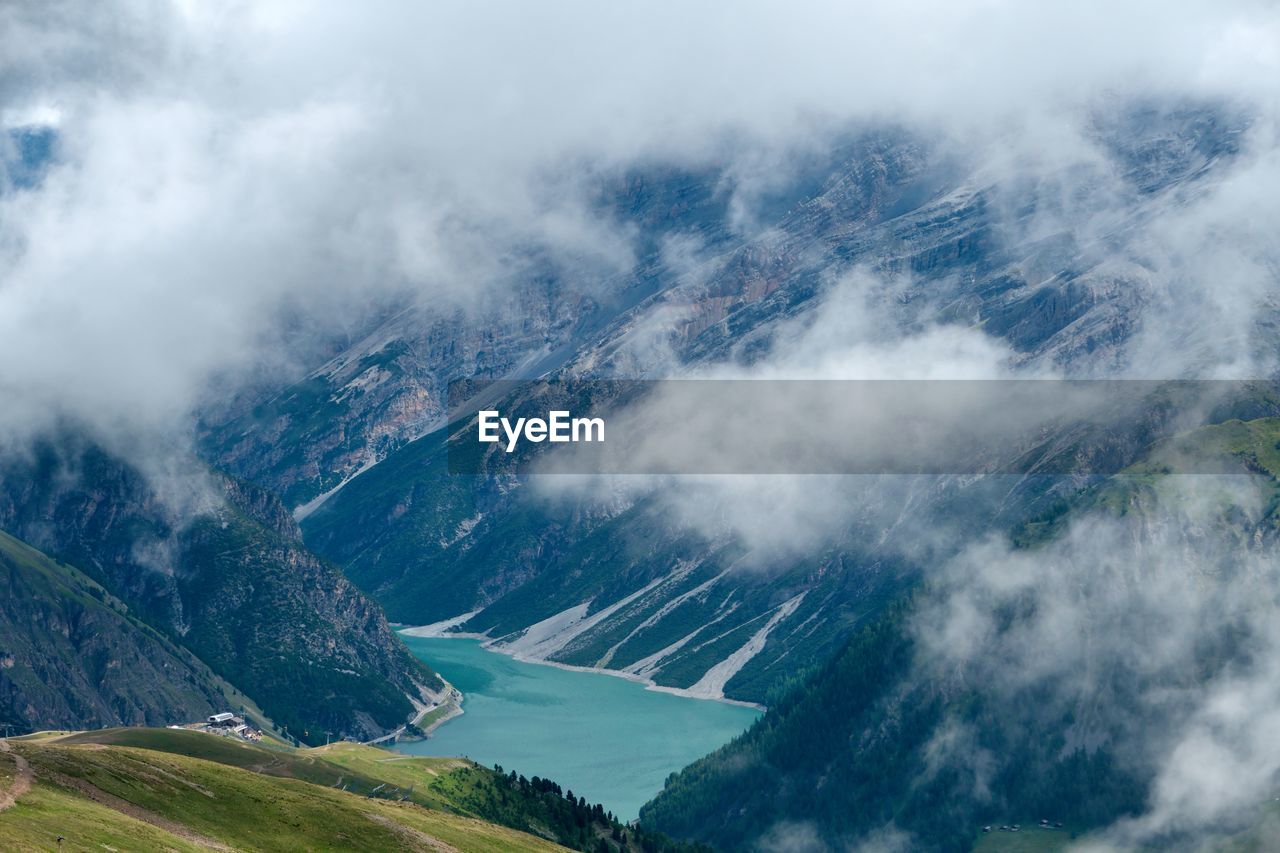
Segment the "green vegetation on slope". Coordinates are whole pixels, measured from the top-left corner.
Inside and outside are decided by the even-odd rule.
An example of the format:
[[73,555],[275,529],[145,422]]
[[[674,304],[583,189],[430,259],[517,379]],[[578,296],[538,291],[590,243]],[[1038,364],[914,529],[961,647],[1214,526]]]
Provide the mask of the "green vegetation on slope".
[[545,840],[459,814],[423,808],[410,802],[363,796],[297,779],[268,775],[175,753],[129,747],[66,743],[57,739],[11,741],[12,759],[25,759],[34,775],[34,786],[0,815],[0,847],[6,850],[51,850],[60,836],[63,850],[98,850],[108,848],[135,850],[239,849],[244,850],[440,850],[445,844],[462,851],[552,850],[561,848]]
[[123,603],[75,568],[57,562],[7,534],[0,531],[0,723],[24,732],[32,727],[131,724],[165,724],[184,717],[197,719],[226,703],[230,690],[207,666],[131,614]]
[[[834,847],[852,844],[888,824],[906,830],[921,849],[968,850],[980,841],[984,850],[1052,849],[1062,835],[1041,831],[981,834],[978,828],[1028,815],[1043,816],[1086,831],[1143,809],[1149,779],[1117,759],[1114,743],[1123,743],[1123,732],[1097,729],[1089,749],[1068,738],[1078,709],[1062,710],[1031,690],[1011,703],[958,674],[916,669],[912,617],[919,601],[931,593],[927,585],[862,631],[835,658],[770,706],[768,713],[740,738],[669,778],[663,792],[642,810],[641,823],[677,837],[694,838],[731,849],[745,848],[782,826],[806,825]],[[1189,494],[1167,475],[1183,469],[1252,475],[1265,500],[1261,518],[1247,521],[1234,503],[1240,496],[1228,480],[1198,478],[1193,498],[1201,503],[1221,496],[1214,515],[1221,535],[1241,537],[1275,530],[1280,489],[1280,418],[1233,420],[1197,429],[1154,446],[1145,460],[1055,506],[1051,512],[1015,530],[1015,542],[1027,549],[1040,548],[1066,530],[1070,519],[1087,511],[1146,522],[1157,505],[1175,509]],[[930,763],[930,746],[950,730],[970,733],[963,752],[995,758],[982,769],[987,794],[972,797],[972,778]],[[1120,670],[1090,673],[1099,694],[1115,707],[1136,707],[1144,686]],[[1234,651],[1229,636],[1219,645],[1198,649],[1199,679],[1226,665]],[[1002,631],[1028,614],[1000,613]]]
[[[14,809],[0,816],[0,848],[28,841],[37,829],[73,837],[72,828],[98,843],[111,843],[107,817],[118,823],[140,808],[143,821],[182,838],[169,822],[189,833],[243,849],[423,849],[431,846],[413,834],[417,831],[463,850],[549,849],[557,843],[577,850],[633,853],[690,849],[651,832],[638,832],[618,824],[599,806],[571,798],[550,781],[514,777],[458,759],[409,757],[347,742],[307,750],[257,745],[189,730],[122,728],[60,735],[41,735],[11,740],[13,752],[26,758],[35,772],[39,796],[58,801],[31,812]],[[90,801],[79,810],[77,794]]]
[[[191,494],[181,496],[198,508],[175,511],[141,472],[78,438],[66,437],[40,446],[31,456],[0,465],[0,524],[51,555],[80,569],[147,623],[253,698],[228,703],[233,710],[257,705],[292,734],[310,743],[325,743],[326,733],[367,739],[406,724],[414,709],[409,697],[443,686],[429,668],[413,657],[391,630],[381,610],[337,570],[304,548],[289,512],[269,492],[212,472],[195,479]],[[75,717],[54,724],[81,727],[91,724],[183,722],[191,716],[178,704],[167,716]],[[31,714],[21,714],[30,726],[40,724]]]
[[[920,849],[967,850],[976,828],[1015,814],[1046,814],[1073,824],[1093,825],[1119,811],[1138,808],[1144,790],[1115,768],[1106,750],[1064,752],[1062,729],[1024,741],[1022,727],[1008,725],[1008,710],[972,687],[913,680],[915,644],[909,622],[914,600],[905,600],[858,634],[840,654],[776,704],[743,736],[671,777],[658,797],[641,810],[641,824],[678,837],[695,838],[725,849],[743,849],[789,823],[810,824],[822,839],[836,848],[847,846],[890,823],[910,833]],[[970,799],[956,793],[971,788],[964,777],[948,767],[930,772],[930,745],[949,720],[958,720],[981,734],[972,749],[1020,758],[990,768],[991,797]]]
[[[378,730],[357,731],[351,722],[365,714],[384,731],[405,724],[414,710],[405,694],[416,692],[416,683],[442,687],[433,672],[411,656],[382,620],[381,614],[346,579],[292,542],[236,513],[224,512],[220,518],[200,518],[181,537],[183,560],[201,570],[179,582],[191,613],[192,630],[185,639],[194,651],[252,694],[278,725],[287,726],[291,735],[309,744],[323,743],[326,734],[372,734]],[[349,619],[359,623],[358,638],[345,649],[332,647],[335,622]]]
[[[1134,514],[1149,515],[1156,504],[1175,505],[1189,496],[1171,476],[1187,471],[1232,474],[1253,474],[1267,497],[1263,523],[1275,524],[1277,504],[1280,500],[1280,418],[1268,417],[1244,421],[1233,419],[1195,429],[1160,443],[1150,450],[1146,458],[1128,467],[1115,476],[1094,485],[1069,500],[1061,499],[1045,512],[1012,530],[1013,542],[1021,547],[1034,547],[1049,541],[1061,534],[1071,519],[1086,511],[1097,510],[1116,517]],[[1236,494],[1224,487],[1220,495],[1223,512],[1229,514]],[[1205,479],[1200,477],[1197,501],[1203,499]]]
[[974,846],[975,853],[1059,853],[1068,849],[1073,840],[1073,836],[1060,830],[1044,829],[1037,826],[1023,825],[1019,832],[992,831],[981,835]]

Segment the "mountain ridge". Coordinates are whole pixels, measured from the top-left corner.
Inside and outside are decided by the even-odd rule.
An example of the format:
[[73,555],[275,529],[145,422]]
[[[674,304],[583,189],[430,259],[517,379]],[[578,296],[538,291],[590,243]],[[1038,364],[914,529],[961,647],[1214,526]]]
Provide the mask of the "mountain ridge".
[[71,439],[61,445],[48,444],[24,461],[11,461],[0,474],[0,524],[41,548],[78,567],[176,645],[184,646],[254,699],[266,715],[299,737],[314,742],[328,731],[370,738],[401,727],[444,686],[429,668],[412,657],[387,624],[381,610],[332,567],[305,549],[290,515],[273,496],[253,486],[213,474],[199,473],[193,498],[175,510],[146,476],[91,444]]

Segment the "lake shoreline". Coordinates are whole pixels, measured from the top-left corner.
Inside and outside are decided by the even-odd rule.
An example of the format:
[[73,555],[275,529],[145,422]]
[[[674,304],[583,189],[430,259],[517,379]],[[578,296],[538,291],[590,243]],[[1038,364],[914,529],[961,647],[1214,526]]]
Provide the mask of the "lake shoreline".
[[[465,713],[434,729],[430,738],[406,739],[390,747],[401,754],[464,757],[489,766],[500,765],[528,776],[547,777],[628,819],[661,790],[667,777],[736,738],[760,717],[760,710],[717,701],[694,701],[673,691],[653,690],[635,678],[607,677],[590,669],[525,660],[485,646],[484,639],[447,634],[439,636],[400,635],[413,654],[430,665],[464,697]],[[437,710],[427,723],[435,723],[446,712]]]
[[694,692],[688,689],[656,684],[651,678],[619,670],[597,667],[569,664],[526,655],[516,650],[499,645],[498,641],[483,633],[459,632],[450,629],[466,622],[480,611],[473,611],[439,622],[421,626],[393,625],[396,632],[405,636],[423,638],[477,640],[486,651],[505,655],[523,663],[549,666],[568,671],[595,673],[619,678],[643,685],[646,690],[680,696],[686,698],[715,702],[765,712],[767,707],[758,703],[724,697],[716,697]]

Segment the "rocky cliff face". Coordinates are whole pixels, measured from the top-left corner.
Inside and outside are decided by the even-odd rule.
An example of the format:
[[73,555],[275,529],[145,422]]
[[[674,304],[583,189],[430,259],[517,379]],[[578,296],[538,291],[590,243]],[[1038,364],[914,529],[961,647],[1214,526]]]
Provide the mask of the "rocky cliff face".
[[389,629],[382,612],[335,570],[301,546],[289,514],[271,494],[247,484],[204,473],[161,498],[153,481],[95,447],[74,439],[44,446],[28,460],[9,464],[0,478],[0,525],[85,570],[95,581],[128,604],[136,614],[246,692],[274,719],[299,736],[322,740],[326,731],[356,737],[378,735],[405,723],[420,700],[441,685],[434,675],[412,657]]
[[600,215],[635,233],[635,271],[601,281],[590,275],[535,263],[527,276],[470,312],[445,311],[433,305],[416,304],[365,323],[353,341],[288,389],[269,388],[205,411],[201,444],[219,467],[272,489],[292,508],[302,507],[417,438],[443,425],[446,414],[446,390],[450,380],[537,376],[561,366],[584,344],[596,341],[602,331],[669,284],[667,263],[673,238],[694,239],[703,250],[742,242],[730,234],[724,171],[651,168],[607,177],[598,188]]
[[516,368],[527,355],[553,343],[557,334],[551,313],[556,306],[535,291],[528,302],[488,315],[481,324],[462,315],[442,318],[420,308],[410,308],[390,319],[296,385],[264,402],[250,403],[226,421],[208,426],[205,444],[223,467],[278,492],[291,507],[301,506],[441,423],[446,407],[444,377],[451,375],[503,375]]

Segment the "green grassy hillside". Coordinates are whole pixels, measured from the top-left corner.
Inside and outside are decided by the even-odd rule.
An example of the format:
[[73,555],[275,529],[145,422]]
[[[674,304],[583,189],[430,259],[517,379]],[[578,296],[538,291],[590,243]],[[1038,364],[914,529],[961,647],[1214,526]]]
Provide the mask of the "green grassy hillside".
[[[125,728],[75,733],[47,733],[9,740],[0,756],[0,850],[54,850],[61,835],[64,850],[186,850],[190,849],[281,850],[422,850],[503,851],[573,849],[615,852],[681,849],[660,836],[637,833],[610,820],[601,807],[567,799],[552,783],[509,776],[459,759],[406,757],[375,748],[348,743],[310,749],[255,745],[188,730]],[[16,801],[5,810],[5,792],[17,791]]]
[[135,617],[126,605],[80,571],[57,561],[0,531],[0,724],[18,728],[132,724],[161,724],[202,717],[229,704],[237,708],[250,704],[199,660]]
[[25,758],[34,774],[34,785],[0,816],[0,846],[7,850],[53,850],[60,835],[66,850],[128,849],[357,850],[440,850],[444,845],[464,851],[555,850],[557,845],[513,830],[449,812],[425,809],[410,803],[365,797],[294,778],[271,776],[203,759],[146,749],[48,741],[13,743],[10,759]]

